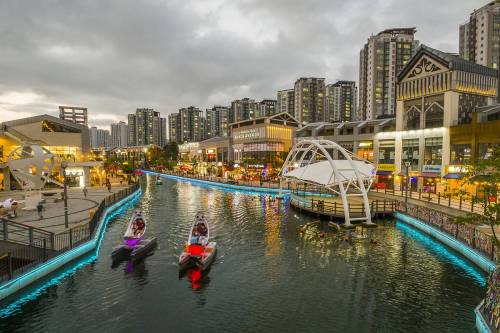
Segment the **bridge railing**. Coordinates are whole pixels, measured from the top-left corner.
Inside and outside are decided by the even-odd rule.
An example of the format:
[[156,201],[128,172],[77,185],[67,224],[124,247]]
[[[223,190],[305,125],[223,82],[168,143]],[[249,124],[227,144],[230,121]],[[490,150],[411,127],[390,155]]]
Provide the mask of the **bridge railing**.
[[[292,195],[291,200],[293,205],[299,208],[305,209],[312,212],[335,216],[343,216],[345,212],[343,204],[337,201],[331,202],[319,199],[316,199]],[[396,208],[396,200],[391,200],[385,199],[383,200],[375,200],[370,203],[370,208],[371,214],[395,212]],[[352,216],[365,216],[365,206],[361,203],[349,203],[349,214]]]

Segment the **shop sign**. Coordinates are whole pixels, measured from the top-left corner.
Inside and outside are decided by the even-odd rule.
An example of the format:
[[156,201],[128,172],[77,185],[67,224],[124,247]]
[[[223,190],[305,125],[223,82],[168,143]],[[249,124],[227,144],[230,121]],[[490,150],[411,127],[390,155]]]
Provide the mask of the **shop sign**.
[[252,165],[248,165],[248,168],[264,168],[265,166],[261,164],[256,164]]
[[377,170],[384,171],[395,171],[395,165],[393,164],[378,164],[377,166]]
[[441,173],[441,169],[442,169],[441,165],[423,165],[422,172],[425,173]]
[[359,143],[358,147],[363,148],[373,147],[371,146],[373,145],[372,141],[363,141]]
[[207,152],[207,154],[214,154],[214,149],[208,149]]
[[243,130],[235,133],[234,136],[234,140],[241,140],[258,138],[261,136],[260,133],[260,129],[258,128],[252,128],[254,129]]
[[469,168],[467,167],[469,166],[461,165],[449,165],[448,168],[448,173],[467,173]]

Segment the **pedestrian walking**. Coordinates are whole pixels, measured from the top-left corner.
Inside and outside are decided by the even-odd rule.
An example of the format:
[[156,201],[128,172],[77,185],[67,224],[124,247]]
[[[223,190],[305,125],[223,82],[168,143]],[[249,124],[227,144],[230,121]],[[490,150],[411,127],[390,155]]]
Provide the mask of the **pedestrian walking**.
[[83,191],[84,197],[86,198],[88,193],[88,189],[84,186]]
[[40,220],[43,219],[43,210],[44,208],[42,202],[39,202],[37,206],[36,207],[38,214],[38,216]]
[[111,184],[108,180],[107,185],[108,192],[111,192]]

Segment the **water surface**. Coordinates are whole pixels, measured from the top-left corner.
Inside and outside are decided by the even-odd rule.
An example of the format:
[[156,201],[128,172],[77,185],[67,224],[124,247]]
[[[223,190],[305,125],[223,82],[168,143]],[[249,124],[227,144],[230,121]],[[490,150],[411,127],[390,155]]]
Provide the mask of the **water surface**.
[[[18,307],[14,313],[0,320],[1,332],[264,332],[474,332],[473,310],[485,293],[484,278],[481,272],[455,253],[412,228],[396,221],[386,221],[370,235],[375,242],[364,241],[348,242],[330,232],[325,225],[312,225],[302,233],[300,227],[314,220],[290,209],[287,203],[271,200],[266,196],[211,188],[165,179],[162,186],[155,185],[152,178],[143,178],[144,193],[140,204],[149,223],[147,234],[158,237],[159,246],[152,256],[135,265],[126,262],[113,266],[110,257],[111,248],[120,243],[132,208],[110,221],[98,258],[47,289],[40,295]],[[193,270],[180,279],[176,262],[194,217],[199,210],[205,212],[211,222],[211,232],[219,246],[218,256],[211,270],[204,276]]]

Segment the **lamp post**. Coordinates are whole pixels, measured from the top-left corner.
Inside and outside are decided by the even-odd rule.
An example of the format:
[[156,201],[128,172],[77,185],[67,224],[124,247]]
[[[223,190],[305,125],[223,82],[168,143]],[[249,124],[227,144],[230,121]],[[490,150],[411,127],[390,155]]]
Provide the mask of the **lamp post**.
[[405,210],[407,213],[408,209],[408,196],[409,178],[409,169],[411,165],[411,160],[404,162],[406,168],[405,177]]
[[63,174],[64,200],[64,208],[65,224],[65,228],[68,228],[69,224],[68,219],[68,212],[67,193],[67,184],[66,173],[66,169],[68,165],[67,161],[63,160],[61,163],[61,167]]

